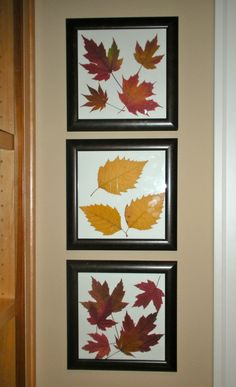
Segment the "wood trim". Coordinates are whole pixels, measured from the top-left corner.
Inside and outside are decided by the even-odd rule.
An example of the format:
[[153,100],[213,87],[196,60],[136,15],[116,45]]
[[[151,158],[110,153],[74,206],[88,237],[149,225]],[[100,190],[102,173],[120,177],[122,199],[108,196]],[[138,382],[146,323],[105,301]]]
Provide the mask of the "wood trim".
[[16,206],[16,386],[18,387],[22,386],[25,387],[25,359],[26,353],[25,336],[26,332],[25,327],[25,279],[24,268],[25,254],[24,201],[24,142],[25,138],[24,119],[24,85],[23,81],[24,71],[24,62],[23,31],[23,2],[20,0],[14,0],[14,48],[15,64],[14,68],[15,72],[15,154],[15,176],[16,196],[15,200]]
[[35,387],[36,383],[36,361],[35,357],[36,350],[35,345],[36,341],[35,322],[35,297],[36,293],[35,286],[35,200],[35,29],[34,0],[24,0],[24,59],[24,88],[25,92],[24,96],[25,120],[25,186],[26,193],[25,200],[25,234],[26,238],[25,259],[25,342],[27,350],[26,353],[26,387]]
[[14,148],[14,135],[4,131],[0,130],[0,149],[13,150]]
[[16,199],[17,207],[17,221],[18,219],[16,238],[17,251],[16,290],[16,373],[17,387],[35,387],[35,187],[35,94],[34,31],[34,0],[14,0],[15,18],[15,107],[16,137],[15,145],[17,157],[17,169],[16,174],[17,180],[18,194]]

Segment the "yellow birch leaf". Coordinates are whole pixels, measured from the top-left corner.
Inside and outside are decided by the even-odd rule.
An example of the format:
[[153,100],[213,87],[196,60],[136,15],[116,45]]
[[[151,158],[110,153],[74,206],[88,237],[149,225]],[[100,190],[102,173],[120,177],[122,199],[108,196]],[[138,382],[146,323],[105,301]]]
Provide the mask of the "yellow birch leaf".
[[80,207],[89,222],[95,229],[95,230],[100,232],[104,235],[111,235],[121,230],[121,218],[119,213],[117,209],[109,206],[100,204],[100,205],[94,204],[96,205],[84,206]]
[[98,173],[98,188],[104,189],[106,191],[113,194],[119,195],[123,192],[125,192],[129,189],[134,188],[137,181],[140,176],[145,165],[148,161],[135,161],[123,158],[121,159],[118,157],[112,161],[108,160],[105,165],[100,167]]
[[125,218],[129,228],[134,228],[140,230],[144,230],[151,229],[154,224],[156,224],[160,217],[163,207],[164,200],[165,194],[161,192],[160,194],[150,195],[131,201],[130,205],[127,205],[125,209]]

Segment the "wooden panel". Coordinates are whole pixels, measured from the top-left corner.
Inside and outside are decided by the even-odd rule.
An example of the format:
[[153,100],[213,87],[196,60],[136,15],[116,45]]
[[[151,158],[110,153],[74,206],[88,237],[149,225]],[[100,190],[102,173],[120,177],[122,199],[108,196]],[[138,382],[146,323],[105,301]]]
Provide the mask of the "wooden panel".
[[14,298],[15,294],[14,283],[15,285],[15,246],[14,213],[14,152],[12,151],[0,150],[0,254],[0,298]]
[[0,329],[2,329],[8,321],[10,321],[15,315],[15,301],[12,299],[0,299]]
[[11,150],[14,148],[14,136],[11,134],[7,132],[0,130],[0,149],[4,149]]
[[15,322],[12,318],[0,331],[0,385],[3,387],[15,387],[15,348]]
[[0,130],[3,130],[12,133],[14,132],[14,90],[13,86],[14,82],[13,74],[14,74],[13,70],[14,66],[13,57],[13,0],[1,0],[0,3]]

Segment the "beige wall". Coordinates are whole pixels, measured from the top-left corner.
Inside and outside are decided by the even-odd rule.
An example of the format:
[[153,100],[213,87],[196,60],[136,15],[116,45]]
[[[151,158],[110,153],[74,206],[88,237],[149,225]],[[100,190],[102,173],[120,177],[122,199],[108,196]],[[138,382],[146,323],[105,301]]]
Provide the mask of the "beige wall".
[[[133,1],[121,0],[114,2],[110,0],[36,0],[36,9],[37,143],[37,387],[126,387],[212,387],[212,317],[213,295],[212,291],[213,257],[213,113],[213,0],[157,0]],[[66,133],[66,80],[65,57],[65,17],[154,16],[179,16],[180,31],[179,44],[179,128],[178,132],[82,133]],[[128,137],[179,137],[178,178],[178,250],[174,252],[112,252],[106,251],[92,252],[66,251],[66,239],[65,146],[65,138],[112,138]],[[178,260],[178,373],[91,371],[67,371],[66,366],[66,280],[65,262],[67,258],[71,259],[84,258],[89,259]]]

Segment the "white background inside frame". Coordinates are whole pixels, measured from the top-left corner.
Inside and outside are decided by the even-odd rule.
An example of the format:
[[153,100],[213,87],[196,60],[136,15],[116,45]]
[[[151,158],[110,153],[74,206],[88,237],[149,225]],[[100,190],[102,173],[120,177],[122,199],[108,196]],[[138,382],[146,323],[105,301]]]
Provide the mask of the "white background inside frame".
[[[167,73],[166,69],[167,57],[167,30],[162,28],[151,29],[147,29],[87,30],[79,30],[77,35],[78,37],[78,119],[141,119],[145,118],[160,119],[165,119],[167,116],[167,92],[166,88],[167,80]],[[138,72],[140,65],[134,57],[136,42],[144,49],[147,40],[152,41],[157,34],[159,48],[153,56],[164,55],[161,61],[157,65],[155,69],[148,69],[142,68],[139,74],[139,83],[144,81],[154,83],[153,92],[154,95],[148,98],[156,101],[161,106],[152,111],[148,111],[148,116],[140,113],[136,115],[131,113],[126,110],[121,112],[109,106],[102,110],[96,110],[90,113],[91,107],[81,107],[88,101],[83,95],[90,95],[87,85],[97,90],[99,82],[103,90],[106,90],[109,97],[109,103],[114,105],[121,109],[123,108],[123,104],[119,98],[118,93],[121,93],[121,89],[112,77],[106,81],[102,81],[92,80],[96,76],[90,73],[80,64],[86,64],[91,63],[83,56],[87,52],[84,47],[84,42],[82,35],[88,39],[93,39],[98,46],[102,42],[107,53],[112,44],[113,38],[116,42],[117,46],[120,51],[119,58],[123,58],[122,67],[113,73],[121,85],[122,83],[122,75],[126,80]]]
[[[143,316],[147,317],[150,313],[155,313],[156,309],[152,302],[144,309],[141,307],[132,307],[136,300],[136,295],[137,295],[143,292],[134,285],[149,280],[155,282],[165,295],[165,274],[161,273],[150,274],[136,273],[78,273],[78,284],[79,316],[78,326],[79,333],[78,337],[79,343],[79,359],[95,359],[97,353],[90,353],[81,348],[86,345],[88,340],[94,340],[87,333],[96,333],[96,326],[91,324],[86,320],[89,316],[87,309],[82,306],[79,302],[90,301],[94,301],[88,293],[91,289],[92,277],[103,284],[105,280],[107,281],[111,294],[114,288],[122,278],[125,294],[122,301],[130,304],[120,312],[114,314],[114,318],[117,323],[117,330],[120,332],[123,320],[127,311],[130,316],[136,325],[140,317]],[[163,336],[157,345],[153,346],[149,352],[133,352],[134,357],[128,356],[120,352],[112,356],[110,356],[118,350],[112,346],[109,356],[111,360],[143,360],[160,361],[165,360],[165,336]],[[157,319],[155,323],[156,327],[150,334],[165,334],[165,297],[162,298],[163,303],[157,315]],[[106,335],[110,343],[115,343],[116,329],[113,327],[103,331],[98,329],[97,333],[104,334]]]
[[[164,202],[164,206],[159,220],[148,230],[143,230],[129,229],[127,238],[122,231],[116,233],[112,235],[104,235],[100,232],[96,231],[89,223],[84,213],[79,207],[82,206],[88,206],[94,204],[99,204],[108,205],[118,210],[121,216],[121,221],[122,229],[127,230],[127,226],[124,215],[125,207],[131,203],[131,201],[144,196],[162,193],[166,191],[165,177],[166,173],[165,157],[166,153],[162,150],[152,151],[124,151],[77,151],[78,185],[77,184],[78,193],[77,201],[78,205],[78,239],[141,239],[153,239],[158,240],[166,238],[165,233],[165,207],[166,199]],[[108,159],[111,161],[118,157],[138,161],[143,161],[148,160],[139,179],[136,184],[136,187],[125,192],[120,195],[114,195],[102,189],[98,189],[91,197],[90,195],[97,187],[97,178],[99,167],[104,166]]]

